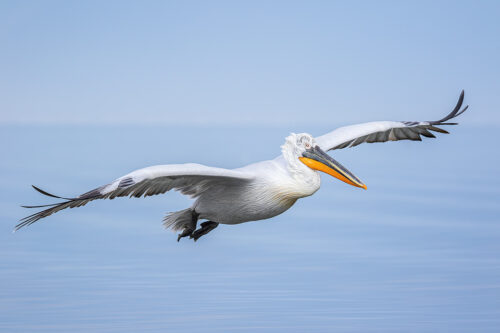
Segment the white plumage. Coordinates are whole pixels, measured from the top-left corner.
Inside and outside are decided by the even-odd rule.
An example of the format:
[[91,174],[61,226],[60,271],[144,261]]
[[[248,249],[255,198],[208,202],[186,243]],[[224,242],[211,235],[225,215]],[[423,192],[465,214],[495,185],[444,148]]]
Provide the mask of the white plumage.
[[[270,218],[286,211],[300,198],[314,194],[320,187],[319,171],[325,172],[354,186],[367,188],[362,182],[339,163],[327,155],[324,151],[356,146],[364,142],[381,142],[401,140],[421,140],[421,136],[435,137],[430,131],[447,133],[436,125],[455,125],[447,121],[463,113],[467,108],[460,110],[464,96],[463,90],[455,109],[440,121],[412,122],[380,121],[342,127],[324,135],[314,138],[306,133],[289,135],[282,147],[282,154],[275,159],[251,164],[241,168],[231,170],[190,163],[184,164],[152,166],[134,171],[100,187],[74,198],[64,198],[46,192],[34,186],[36,190],[48,196],[66,200],[60,203],[38,206],[23,206],[27,208],[48,208],[22,219],[15,229],[17,230],[63,209],[83,206],[90,201],[98,199],[112,199],[116,197],[142,197],[161,194],[173,189],[190,196],[196,200],[190,208],[169,214],[164,218],[164,225],[168,228],[182,231],[178,238],[189,236],[195,240],[216,227],[218,223],[233,224]],[[210,220],[201,224],[200,228],[196,230],[198,219]]]

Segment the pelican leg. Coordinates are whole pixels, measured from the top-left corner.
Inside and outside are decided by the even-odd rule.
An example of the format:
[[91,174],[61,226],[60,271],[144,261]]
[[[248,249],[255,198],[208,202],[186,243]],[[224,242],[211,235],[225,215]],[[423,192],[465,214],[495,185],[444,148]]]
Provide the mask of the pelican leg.
[[214,229],[219,225],[219,223],[211,221],[207,221],[200,224],[201,227],[190,234],[190,238],[194,239],[194,241],[197,241],[197,239],[213,230]]
[[185,226],[182,232],[182,233],[179,234],[178,237],[177,241],[179,242],[181,238],[189,236],[192,238],[192,235],[196,228],[197,223],[199,215],[200,214],[196,213],[193,209],[192,214],[192,219],[190,224]]

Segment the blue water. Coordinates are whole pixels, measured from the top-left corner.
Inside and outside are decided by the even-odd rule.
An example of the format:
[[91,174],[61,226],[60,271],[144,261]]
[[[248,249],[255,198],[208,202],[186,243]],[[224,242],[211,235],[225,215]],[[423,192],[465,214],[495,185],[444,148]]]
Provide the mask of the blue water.
[[322,176],[322,187],[314,196],[301,200],[287,212],[273,219],[234,226],[221,226],[195,243],[185,239],[177,244],[175,234],[163,229],[160,221],[165,213],[188,207],[190,200],[174,192],[148,199],[121,199],[91,203],[85,207],[63,211],[16,233],[11,232],[18,219],[30,213],[19,204],[40,204],[53,202],[30,189],[31,183],[62,196],[78,195],[137,168],[157,164],[195,162],[224,167],[236,167],[259,160],[274,158],[290,130],[322,134],[332,126],[322,128],[252,128],[44,126],[4,126],[0,128],[0,186],[0,330],[4,332],[166,332],[329,332],[499,332],[500,325],[500,184],[497,128],[460,126],[434,140],[364,145],[332,154],[368,185],[368,191],[356,189],[328,176]]

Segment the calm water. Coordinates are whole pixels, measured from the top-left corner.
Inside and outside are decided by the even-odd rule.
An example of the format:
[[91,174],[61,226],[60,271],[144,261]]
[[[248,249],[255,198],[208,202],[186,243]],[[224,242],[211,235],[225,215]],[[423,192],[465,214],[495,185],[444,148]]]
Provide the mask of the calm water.
[[0,194],[0,330],[7,332],[135,332],[139,331],[212,332],[230,331],[253,332],[257,329],[272,332],[498,332],[500,327],[500,188],[498,140],[492,135],[498,128],[464,126],[452,128],[453,134],[421,143],[407,142],[365,145],[332,154],[368,185],[368,191],[358,190],[325,175],[321,189],[312,197],[301,200],[285,214],[270,220],[233,226],[222,226],[195,243],[185,240],[177,243],[175,235],[162,229],[161,220],[165,213],[188,207],[190,201],[174,192],[159,197],[94,202],[82,208],[64,211],[15,234],[10,233],[17,220],[29,213],[18,205],[52,202],[30,189],[30,183],[64,196],[77,195],[137,168],[155,164],[195,162],[224,167],[235,167],[276,156],[285,136],[292,130],[322,134],[327,128],[235,128],[83,127],[1,127]]

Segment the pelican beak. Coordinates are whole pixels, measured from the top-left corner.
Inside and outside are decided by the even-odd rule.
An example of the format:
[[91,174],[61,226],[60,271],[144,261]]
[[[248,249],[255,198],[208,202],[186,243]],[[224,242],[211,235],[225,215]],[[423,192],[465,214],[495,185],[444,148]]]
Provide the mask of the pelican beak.
[[355,176],[352,173],[317,146],[311,148],[306,150],[299,159],[303,163],[312,169],[324,172],[344,182],[354,186],[362,188],[367,189],[366,185]]

